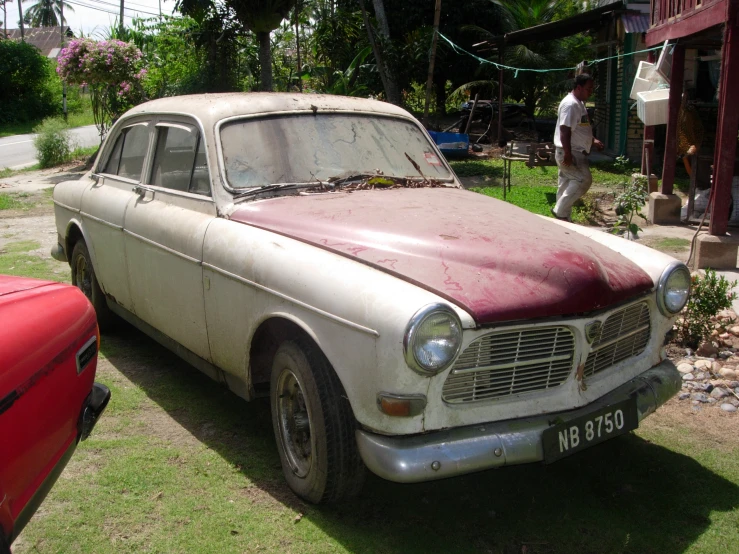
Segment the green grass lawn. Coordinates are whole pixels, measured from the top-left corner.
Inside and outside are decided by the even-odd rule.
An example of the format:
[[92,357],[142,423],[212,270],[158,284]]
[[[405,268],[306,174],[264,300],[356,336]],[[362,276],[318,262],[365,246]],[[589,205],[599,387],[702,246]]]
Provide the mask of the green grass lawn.
[[[498,158],[488,160],[453,160],[449,163],[459,177],[479,177],[488,182],[490,186],[502,186],[503,174],[503,161]],[[511,184],[514,189],[519,186],[557,186],[557,166],[551,166],[528,168],[521,162],[511,164]],[[623,183],[629,181],[632,172],[638,171],[636,167],[632,167],[622,172],[613,162],[598,162],[590,165],[593,178],[593,187],[602,187],[611,189],[615,192],[620,192]],[[676,171],[675,188],[680,191],[687,192],[689,184],[689,179],[683,167],[677,167]]]

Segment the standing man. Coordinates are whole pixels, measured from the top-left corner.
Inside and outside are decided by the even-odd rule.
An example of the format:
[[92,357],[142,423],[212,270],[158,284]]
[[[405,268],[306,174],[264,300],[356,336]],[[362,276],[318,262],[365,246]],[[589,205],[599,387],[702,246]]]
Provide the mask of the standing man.
[[589,167],[588,156],[593,145],[599,150],[603,150],[604,144],[594,137],[590,120],[585,105],[594,88],[593,78],[588,74],[581,74],[575,77],[573,90],[561,101],[558,110],[558,118],[554,134],[555,158],[558,168],[558,188],[555,207],[551,210],[556,219],[569,220],[574,203],[585,194],[592,184],[592,177]]

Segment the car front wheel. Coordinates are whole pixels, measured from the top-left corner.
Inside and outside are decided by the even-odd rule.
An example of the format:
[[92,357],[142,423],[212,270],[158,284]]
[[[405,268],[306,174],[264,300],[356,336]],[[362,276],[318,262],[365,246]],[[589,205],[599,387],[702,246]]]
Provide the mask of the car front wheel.
[[102,331],[108,330],[112,327],[114,320],[114,316],[108,307],[105,297],[96,278],[87,246],[83,240],[79,240],[75,245],[72,251],[71,264],[71,276],[72,284],[79,288],[92,304],[95,310],[99,328]]
[[300,497],[314,503],[338,501],[358,494],[364,481],[365,468],[358,451],[354,435],[356,423],[344,390],[331,365],[319,349],[309,339],[294,339],[283,342],[278,348],[274,357],[271,376],[271,404],[273,425],[284,475],[291,489]]

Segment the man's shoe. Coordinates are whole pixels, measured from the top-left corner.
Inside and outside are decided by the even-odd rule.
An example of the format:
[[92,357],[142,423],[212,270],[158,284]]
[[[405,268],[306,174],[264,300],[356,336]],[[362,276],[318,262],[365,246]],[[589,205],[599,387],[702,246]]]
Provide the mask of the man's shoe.
[[570,220],[566,217],[561,217],[556,214],[553,208],[551,208],[550,211],[555,219],[563,221],[568,221]]

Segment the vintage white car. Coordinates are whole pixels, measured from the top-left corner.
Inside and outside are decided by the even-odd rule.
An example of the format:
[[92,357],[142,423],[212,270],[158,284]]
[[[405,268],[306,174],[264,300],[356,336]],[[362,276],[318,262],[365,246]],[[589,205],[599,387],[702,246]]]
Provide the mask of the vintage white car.
[[680,376],[663,349],[676,315],[688,300],[690,277],[686,267],[668,256],[600,231],[546,218],[464,189],[419,122],[401,108],[373,100],[318,95],[253,93],[188,96],[154,100],[128,111],[113,127],[90,174],[78,181],[58,183],[53,194],[59,242],[52,255],[71,264],[72,278],[94,304],[102,329],[116,315],[124,318],[245,399],[269,394],[275,435],[285,476],[294,493],[312,502],[335,501],[359,492],[366,469],[396,482],[418,482],[526,462],[550,462],[629,431],[680,389]]

